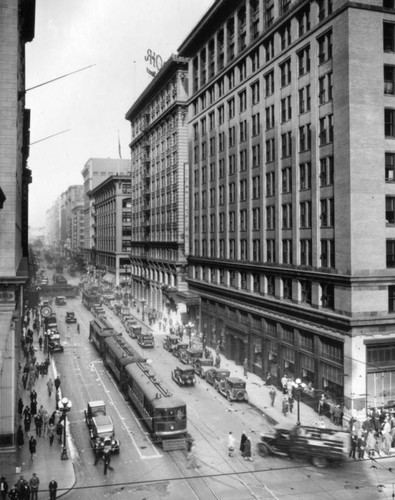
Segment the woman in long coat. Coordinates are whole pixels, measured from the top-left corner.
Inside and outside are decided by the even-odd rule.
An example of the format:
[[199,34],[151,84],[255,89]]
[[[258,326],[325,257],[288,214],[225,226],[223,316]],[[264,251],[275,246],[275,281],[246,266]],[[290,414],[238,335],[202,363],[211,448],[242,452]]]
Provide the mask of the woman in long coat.
[[246,437],[246,439],[244,449],[244,459],[247,461],[253,461],[251,454],[251,442],[249,437]]
[[247,441],[247,436],[244,431],[241,436],[240,445],[240,447],[239,448],[242,455],[243,457],[244,455],[245,447],[246,439]]

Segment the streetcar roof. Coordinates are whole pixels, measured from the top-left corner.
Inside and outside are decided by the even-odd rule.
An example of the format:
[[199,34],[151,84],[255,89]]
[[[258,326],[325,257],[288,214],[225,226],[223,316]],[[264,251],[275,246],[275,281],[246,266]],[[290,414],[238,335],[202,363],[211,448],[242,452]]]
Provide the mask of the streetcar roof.
[[117,360],[121,365],[125,366],[131,363],[142,362],[146,360],[133,349],[130,345],[123,341],[117,341],[115,337],[111,336],[112,337],[105,337],[104,341],[108,348],[114,355]]
[[153,403],[155,401],[161,399],[169,399],[172,395],[168,388],[151,366],[146,363],[140,363],[136,364],[130,364],[125,369],[128,374],[141,389],[147,399]]

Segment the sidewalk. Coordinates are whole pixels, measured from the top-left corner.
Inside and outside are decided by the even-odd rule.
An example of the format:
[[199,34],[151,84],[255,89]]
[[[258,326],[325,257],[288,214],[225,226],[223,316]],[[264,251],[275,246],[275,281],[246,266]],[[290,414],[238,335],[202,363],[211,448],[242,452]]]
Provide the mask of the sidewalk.
[[[18,481],[21,474],[28,483],[35,471],[40,481],[38,500],[49,500],[48,484],[54,478],[58,484],[57,499],[66,494],[75,485],[75,475],[73,461],[70,455],[70,449],[68,445],[68,460],[61,460],[62,447],[58,442],[56,435],[51,448],[48,436],[40,437],[36,436],[33,418],[29,435],[24,434],[26,440],[21,450],[0,453],[0,475],[5,476],[10,490],[13,485]],[[42,405],[51,415],[56,408],[55,393],[53,392],[51,397],[48,396],[47,383],[50,377],[54,380],[57,375],[54,361],[52,361],[48,370],[48,375],[39,376],[34,385],[37,395],[37,409]],[[28,390],[24,390],[21,381],[22,370],[19,375],[19,394],[25,405],[30,405],[30,394]],[[37,452],[33,461],[29,452],[28,440],[32,434],[36,437],[37,445]],[[45,358],[43,352],[38,350],[38,338],[35,333],[34,340],[37,360],[40,364]],[[21,361],[22,369],[25,363],[25,359],[21,353]],[[19,415],[17,414],[16,428],[19,426]],[[23,429],[23,417],[20,421]]]

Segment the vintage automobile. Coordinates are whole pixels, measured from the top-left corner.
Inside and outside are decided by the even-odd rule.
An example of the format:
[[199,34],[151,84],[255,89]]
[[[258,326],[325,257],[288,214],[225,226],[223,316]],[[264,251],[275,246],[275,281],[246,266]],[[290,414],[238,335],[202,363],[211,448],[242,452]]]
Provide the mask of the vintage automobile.
[[234,377],[227,377],[220,380],[219,381],[216,386],[217,390],[229,400],[227,401],[248,401],[248,395],[246,389],[246,382],[240,378]]
[[163,348],[168,351],[171,352],[172,352],[175,347],[180,339],[179,335],[171,334],[169,335],[165,335],[165,336],[163,340]]
[[189,348],[180,353],[180,361],[186,364],[193,364],[195,360],[203,357],[203,352],[201,349]]
[[186,350],[187,349],[189,345],[188,342],[183,342],[181,341],[177,343],[173,349],[172,353],[175,357],[180,358],[182,352]]
[[56,296],[55,301],[55,305],[62,306],[62,305],[66,305],[66,297],[64,296]]
[[257,444],[260,455],[264,457],[273,454],[291,458],[298,457],[305,458],[311,461],[314,466],[322,468],[326,466],[330,463],[340,463],[346,460],[349,456],[351,444],[351,437],[349,432],[343,431],[336,429],[319,428],[310,426],[297,425],[289,428],[279,427],[273,429],[273,433],[261,435],[261,439]]
[[119,453],[120,449],[120,441],[115,436],[112,418],[106,413],[106,406],[102,400],[88,402],[85,412],[85,420],[89,430],[92,449],[97,450],[104,449],[107,445],[112,453]]
[[212,367],[213,367],[213,359],[214,358],[211,357],[207,358],[200,358],[196,359],[193,366],[194,366],[195,373],[200,377],[204,379],[206,375],[206,371]]
[[60,336],[58,332],[52,331],[52,332],[49,337],[48,342],[48,346],[49,350],[51,353],[58,352],[63,352],[64,350],[63,346],[61,344]]
[[205,378],[207,382],[217,388],[217,384],[223,379],[230,376],[230,371],[226,369],[224,369],[212,367],[206,371],[206,375]]
[[193,366],[188,365],[182,366],[178,365],[172,372],[172,377],[175,382],[179,385],[194,385],[195,383],[195,375]]
[[141,330],[137,337],[137,343],[142,347],[155,347],[155,342],[153,334],[150,332],[143,332]]
[[73,311],[68,311],[67,310],[65,319],[66,323],[76,323],[77,321],[75,314]]

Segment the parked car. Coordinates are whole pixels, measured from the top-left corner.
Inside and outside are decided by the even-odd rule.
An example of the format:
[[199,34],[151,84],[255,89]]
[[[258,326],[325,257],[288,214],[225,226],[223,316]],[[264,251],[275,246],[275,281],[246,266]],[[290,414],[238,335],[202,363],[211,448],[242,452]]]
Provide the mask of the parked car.
[[179,335],[171,334],[170,335],[166,335],[163,340],[163,348],[166,350],[170,352],[172,352],[175,347],[179,341],[180,339]]
[[60,337],[59,333],[58,333],[53,332],[49,337],[48,342],[48,346],[51,353],[58,352],[63,352],[64,350],[63,346],[61,344]]
[[188,348],[180,353],[180,361],[186,364],[193,364],[195,360],[203,357],[203,350],[199,349],[192,348]]
[[182,352],[186,350],[187,349],[189,345],[188,342],[185,342],[179,341],[175,346],[173,349],[172,353],[175,357],[180,358]]
[[74,312],[70,311],[67,311],[66,313],[66,317],[65,319],[66,323],[76,323],[77,321],[76,317]]
[[194,385],[195,383],[195,375],[193,366],[188,365],[182,366],[178,365],[172,372],[172,376],[173,380],[175,380],[178,385]]
[[212,357],[210,358],[200,358],[196,359],[193,366],[194,366],[195,373],[201,378],[205,378],[206,374],[206,371],[212,367],[213,367],[213,359]]
[[248,401],[248,394],[246,390],[246,382],[240,378],[234,377],[227,377],[220,380],[219,381],[216,386],[217,390],[229,400],[227,401]]
[[141,331],[137,337],[137,340],[138,344],[142,347],[155,347],[155,342],[153,334],[150,332],[143,332]]
[[66,301],[66,297],[64,296],[56,296],[55,301],[55,305],[62,306],[67,304]]
[[220,380],[230,376],[230,371],[226,369],[224,369],[212,367],[206,371],[206,375],[205,378],[208,383],[212,385],[216,388]]

